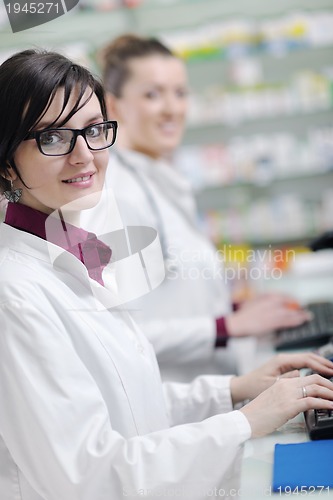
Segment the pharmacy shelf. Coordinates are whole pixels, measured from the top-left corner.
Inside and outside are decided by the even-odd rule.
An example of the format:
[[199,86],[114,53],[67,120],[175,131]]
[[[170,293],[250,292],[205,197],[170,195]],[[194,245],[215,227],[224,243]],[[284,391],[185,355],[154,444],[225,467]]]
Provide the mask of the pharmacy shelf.
[[258,51],[242,58],[228,59],[218,58],[195,60],[188,60],[187,65],[190,85],[192,82],[197,92],[204,91],[208,84],[222,85],[225,86],[232,83],[231,72],[234,65],[238,63],[238,59],[258,61],[265,83],[274,83],[284,81],[289,77],[300,71],[324,72],[329,66],[332,73],[333,61],[333,46],[326,46],[324,47],[301,47],[290,50],[283,53],[278,56],[270,53]]
[[[261,247],[271,245],[306,245],[326,228],[327,223],[320,222],[322,207],[321,195],[326,191],[326,202],[333,185],[333,171],[302,177],[298,176],[276,180],[267,185],[259,185],[246,183],[230,186],[211,187],[201,190],[196,193],[199,214],[204,222],[203,228],[216,242],[225,241],[232,243],[241,243],[245,241],[254,247]],[[294,200],[295,192],[297,197],[295,212],[290,207],[290,200]],[[294,226],[294,220],[301,218],[300,222]],[[254,224],[253,213],[258,221]],[[289,209],[287,211],[285,203],[289,205]],[[216,228],[220,228],[217,236]],[[227,219],[233,223],[226,223]]]
[[[247,181],[240,180],[219,185],[215,184],[214,185],[206,184],[197,189],[198,192],[209,191],[216,191],[214,190],[241,188],[251,189],[260,191],[269,189],[270,186],[274,184],[281,184],[284,191],[286,186],[291,186],[295,183],[306,182],[315,180],[321,178],[320,182],[327,187],[327,183],[333,180],[333,165],[331,169],[325,169],[325,170],[313,167],[312,169],[305,172],[293,173],[287,176],[268,176],[264,179],[260,179],[260,178]],[[292,165],[290,169],[292,173]],[[297,172],[296,167],[295,170]]]
[[[274,238],[273,236],[270,238],[257,239],[247,240],[247,244],[256,249],[263,249],[272,248],[270,249],[285,247],[309,247],[310,243],[318,236],[318,232],[314,232],[306,234],[300,237],[295,237],[289,236],[282,238]],[[229,244],[242,244],[242,241],[231,241],[227,240],[222,243]]]
[[[234,245],[247,245],[255,249],[266,248],[300,247],[309,247],[310,243],[321,234],[325,231],[312,229],[306,231],[301,234],[296,235],[289,231],[288,234],[284,233],[283,235],[273,231],[274,228],[272,228],[271,234],[264,234],[261,236],[251,235],[243,236],[223,234],[221,231],[218,236],[208,233],[208,237],[213,240],[217,248],[227,244]],[[273,226],[278,230],[276,224]],[[285,221],[281,221],[282,225]]]
[[203,145],[209,143],[227,142],[237,135],[244,137],[260,133],[269,134],[287,131],[297,136],[302,136],[310,129],[322,127],[332,127],[333,109],[328,110],[299,113],[295,114],[272,116],[264,118],[253,119],[227,126],[220,122],[210,123],[206,123],[203,121],[201,125],[188,125],[184,139],[184,144],[190,144]]
[[200,26],[206,22],[237,17],[241,19],[252,18],[258,19],[263,18],[276,17],[294,11],[316,11],[327,8],[328,9],[332,8],[332,0],[326,0],[279,0],[278,2],[258,0],[240,0],[236,1],[220,0],[183,0],[178,0],[174,1],[170,0],[152,1],[147,0],[140,8],[133,10],[136,18],[137,29],[146,33],[157,34],[164,30],[177,29],[183,29],[187,27]]
[[13,34],[8,23],[4,24],[0,30],[0,45],[1,49],[26,46],[30,40],[32,45],[52,45],[56,47],[63,43],[78,41],[88,42],[93,47],[101,46],[107,41],[121,33],[132,31],[139,33],[159,36],[164,32],[172,30],[180,30],[201,25],[219,19],[237,18],[244,19],[248,18],[253,19],[276,17],[294,11],[312,11],[317,12],[321,9],[332,9],[332,0],[281,0],[277,2],[271,2],[259,0],[239,0],[232,2],[225,0],[170,0],[152,1],[146,0],[136,8],[119,8],[108,11],[97,11],[93,9],[80,10],[80,4],[65,15],[43,25],[21,32]]
[[[271,182],[266,183],[242,182],[226,185],[204,186],[195,193],[200,212],[222,209],[226,207],[251,203],[251,200],[256,200],[264,195],[269,198],[295,192],[308,201],[314,202],[318,200],[318,195],[327,188],[333,186],[333,170],[322,172],[272,179]],[[309,182],[312,188],[309,191]]]

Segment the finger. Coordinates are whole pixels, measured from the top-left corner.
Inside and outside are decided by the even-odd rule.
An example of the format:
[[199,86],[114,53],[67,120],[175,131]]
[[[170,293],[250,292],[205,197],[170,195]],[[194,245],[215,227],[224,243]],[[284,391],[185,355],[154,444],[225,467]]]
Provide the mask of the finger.
[[295,310],[300,310],[301,308],[301,306],[299,302],[295,300],[289,300],[285,302],[285,304],[288,309]]
[[315,397],[333,401],[333,390],[326,387],[315,385],[306,385],[308,386],[303,386],[300,388],[301,398],[313,398]]
[[280,307],[278,311],[275,311],[275,320],[277,325],[276,328],[284,328],[297,326],[302,324],[312,319],[312,314],[307,311],[293,311],[288,309],[284,307]]
[[333,410],[333,403],[331,400],[314,397],[308,397],[306,398],[302,398],[298,400],[297,408],[299,413],[311,409],[322,409]]
[[333,391],[333,383],[329,380],[317,374],[312,374],[314,375],[310,375],[303,377],[301,377],[299,385],[299,387],[305,386],[307,387],[310,385],[314,384],[320,386],[326,387],[332,391]]
[[278,379],[285,378],[290,378],[299,377],[300,375],[300,374],[299,370],[293,370],[282,374],[278,377]]
[[316,363],[310,363],[308,364],[308,368],[312,369],[315,372],[322,374],[322,375],[331,376],[333,375],[333,368],[329,367],[326,365],[318,363],[314,362]]
[[331,360],[327,358],[316,352],[308,352],[310,353],[305,353],[304,355],[314,360],[322,361],[322,362],[326,364],[331,365],[333,364]]
[[315,371],[329,375],[333,373],[333,363],[329,360],[321,356],[314,353],[308,353],[304,354],[280,354],[277,358],[277,363],[281,366],[281,370],[284,369],[285,371],[290,370],[297,368],[310,368]]
[[328,374],[333,373],[333,362],[323,357],[316,354],[312,353],[310,358],[309,359],[308,367],[313,369],[315,371],[319,371],[317,372]]
[[310,311],[302,309],[297,310],[293,310],[288,308],[284,308],[282,312],[283,312],[285,319],[285,321],[291,322],[295,322],[295,324],[299,324],[301,322],[309,321],[313,319],[313,313]]
[[274,301],[278,303],[285,304],[296,302],[294,298],[286,293],[274,292],[268,292],[262,295],[261,294],[261,298],[265,300],[269,300]]

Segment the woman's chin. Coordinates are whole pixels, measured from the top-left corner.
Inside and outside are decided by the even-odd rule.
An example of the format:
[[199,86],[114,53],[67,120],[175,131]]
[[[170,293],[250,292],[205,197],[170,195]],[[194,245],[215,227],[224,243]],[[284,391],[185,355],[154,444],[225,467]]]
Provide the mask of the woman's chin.
[[74,211],[76,212],[89,209],[95,207],[99,202],[101,198],[102,194],[102,190],[98,190],[90,193],[82,195],[58,208],[64,211],[68,211],[72,212]]

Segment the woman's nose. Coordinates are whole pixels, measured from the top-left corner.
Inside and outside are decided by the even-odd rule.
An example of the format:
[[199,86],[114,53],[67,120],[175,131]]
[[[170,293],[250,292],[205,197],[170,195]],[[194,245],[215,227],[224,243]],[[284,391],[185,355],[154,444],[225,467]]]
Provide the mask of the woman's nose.
[[86,163],[92,160],[93,158],[93,154],[91,150],[89,149],[84,137],[80,136],[78,136],[74,147],[71,153],[69,154],[70,158],[70,162],[75,163]]
[[185,110],[184,100],[180,99],[177,95],[172,94],[168,94],[170,95],[165,96],[164,103],[164,110],[166,113],[173,114],[182,114],[186,111]]

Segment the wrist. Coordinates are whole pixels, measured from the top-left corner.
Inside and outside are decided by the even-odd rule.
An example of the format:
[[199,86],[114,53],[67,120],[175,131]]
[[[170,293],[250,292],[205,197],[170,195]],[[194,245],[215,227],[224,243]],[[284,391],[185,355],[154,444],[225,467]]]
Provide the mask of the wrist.
[[241,322],[239,321],[239,317],[237,313],[233,313],[225,317],[226,328],[230,337],[239,337],[247,335],[244,333]]
[[246,389],[247,386],[245,378],[247,376],[235,376],[231,378],[230,383],[230,389],[231,397],[233,405],[234,405],[248,399],[248,395]]

